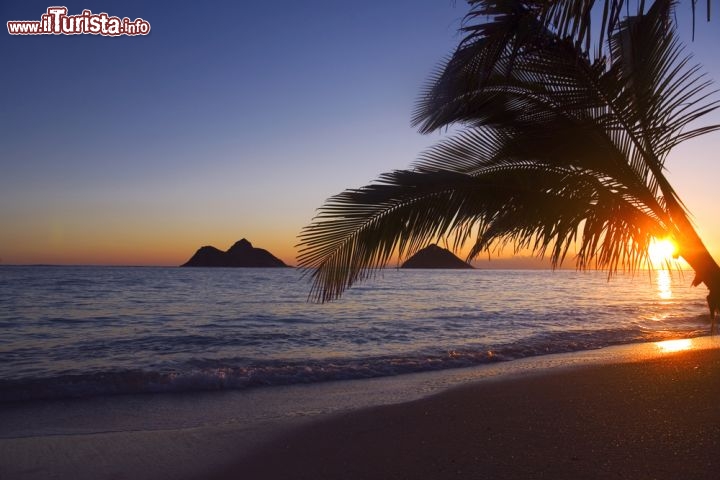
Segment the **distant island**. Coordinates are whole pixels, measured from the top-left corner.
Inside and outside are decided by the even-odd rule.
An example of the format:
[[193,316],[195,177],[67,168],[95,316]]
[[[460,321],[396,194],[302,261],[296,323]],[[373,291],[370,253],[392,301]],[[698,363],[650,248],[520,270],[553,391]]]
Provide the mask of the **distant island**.
[[451,252],[434,244],[432,244],[419,251],[402,264],[401,268],[416,269],[473,269],[474,267],[459,258]]
[[232,267],[263,268],[288,267],[285,263],[266,250],[253,247],[249,241],[244,238],[234,244],[231,248],[224,252],[212,246],[204,246],[197,250],[190,260],[180,267]]

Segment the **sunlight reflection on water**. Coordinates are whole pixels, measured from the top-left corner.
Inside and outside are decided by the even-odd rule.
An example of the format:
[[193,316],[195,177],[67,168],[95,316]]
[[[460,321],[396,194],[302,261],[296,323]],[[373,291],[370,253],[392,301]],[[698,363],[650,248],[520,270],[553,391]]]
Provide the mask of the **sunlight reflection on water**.
[[667,270],[658,270],[656,278],[657,289],[659,298],[664,300],[668,300],[672,298],[672,280],[670,272]]

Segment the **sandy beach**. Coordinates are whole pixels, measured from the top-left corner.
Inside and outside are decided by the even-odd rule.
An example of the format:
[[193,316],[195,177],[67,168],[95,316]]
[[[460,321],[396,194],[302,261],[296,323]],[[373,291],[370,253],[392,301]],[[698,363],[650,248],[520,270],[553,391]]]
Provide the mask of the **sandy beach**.
[[247,455],[214,479],[455,479],[459,478],[540,479],[715,479],[720,469],[720,349],[670,353],[658,358],[630,363],[583,367],[567,371],[482,382],[409,403],[368,409],[319,421],[273,441]]

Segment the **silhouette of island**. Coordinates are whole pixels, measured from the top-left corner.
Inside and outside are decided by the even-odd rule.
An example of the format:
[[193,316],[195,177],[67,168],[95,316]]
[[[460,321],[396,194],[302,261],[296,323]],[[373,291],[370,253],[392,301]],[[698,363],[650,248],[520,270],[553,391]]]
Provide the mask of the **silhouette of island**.
[[231,248],[224,252],[212,246],[204,246],[197,250],[190,260],[180,267],[242,267],[257,268],[280,267],[288,267],[285,263],[266,250],[253,247],[249,241],[244,238],[234,244]]
[[451,252],[434,244],[432,244],[419,251],[402,264],[401,268],[432,269],[470,269],[475,268],[459,258]]

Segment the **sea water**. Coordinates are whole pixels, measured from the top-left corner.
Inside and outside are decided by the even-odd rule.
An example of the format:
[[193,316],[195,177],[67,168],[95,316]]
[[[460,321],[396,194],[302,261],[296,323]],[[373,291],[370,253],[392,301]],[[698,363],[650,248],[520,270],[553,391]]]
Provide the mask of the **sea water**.
[[701,336],[710,332],[703,288],[689,288],[691,274],[661,270],[609,277],[605,272],[530,270],[383,270],[374,278],[350,289],[340,300],[327,304],[308,303],[309,279],[296,269],[258,269],[119,267],[2,266],[0,276],[0,402],[156,392],[184,392],[251,389],[271,385],[287,385],[390,376],[470,366],[564,352],[591,350],[613,345]]

